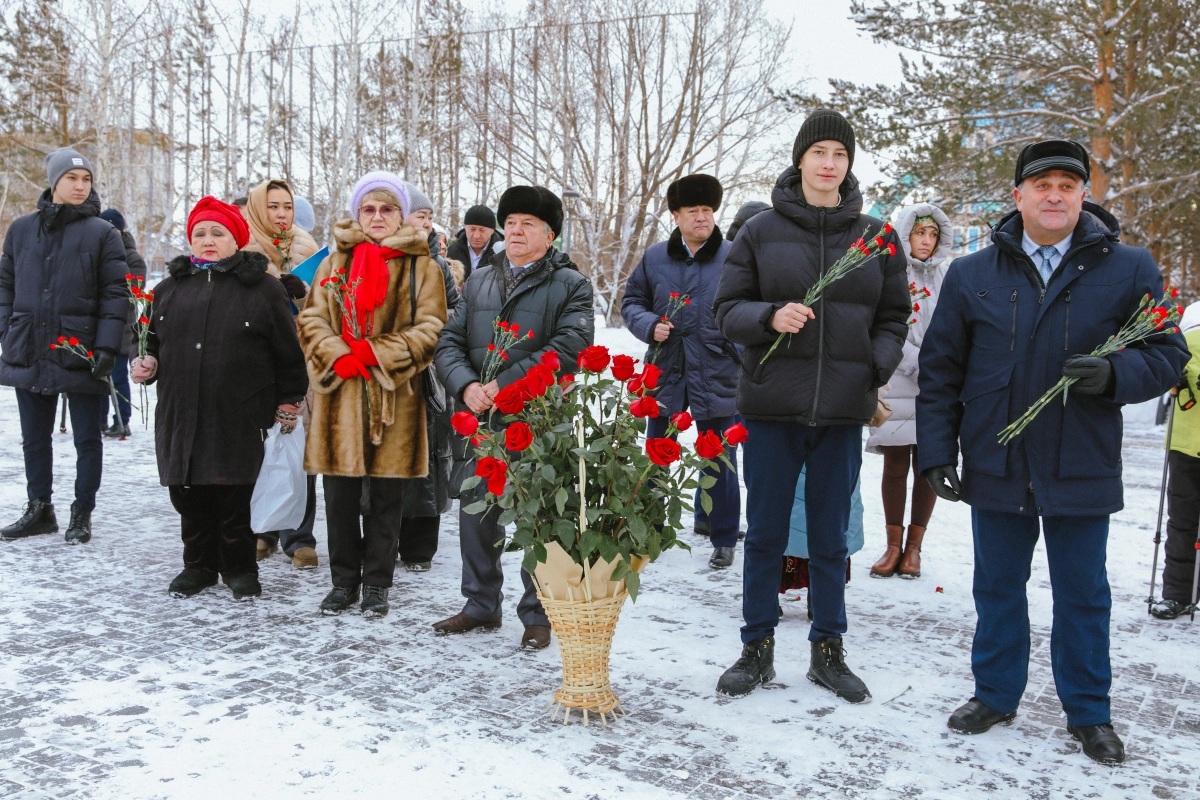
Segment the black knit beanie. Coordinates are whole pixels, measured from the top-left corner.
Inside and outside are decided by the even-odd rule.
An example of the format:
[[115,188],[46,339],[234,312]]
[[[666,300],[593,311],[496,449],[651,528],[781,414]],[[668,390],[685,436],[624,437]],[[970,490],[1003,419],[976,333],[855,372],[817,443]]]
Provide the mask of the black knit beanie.
[[846,147],[849,161],[849,168],[852,169],[855,153],[855,137],[853,128],[843,115],[831,109],[817,109],[808,116],[802,125],[794,143],[792,162],[797,167],[804,153],[817,142],[829,140],[837,141]]
[[484,205],[474,205],[467,210],[464,219],[464,225],[475,225],[483,227],[496,228],[496,219],[495,215],[490,208]]

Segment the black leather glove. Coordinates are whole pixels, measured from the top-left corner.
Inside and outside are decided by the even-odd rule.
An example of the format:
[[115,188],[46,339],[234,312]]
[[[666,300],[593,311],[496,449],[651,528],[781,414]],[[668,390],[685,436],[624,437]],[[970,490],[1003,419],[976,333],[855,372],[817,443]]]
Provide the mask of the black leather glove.
[[304,297],[307,292],[307,286],[304,281],[297,276],[290,273],[286,273],[281,275],[279,279],[291,298],[296,299],[300,299]]
[[955,465],[948,464],[929,468],[922,472],[922,476],[929,484],[935,493],[941,498],[950,502],[958,502],[961,498],[961,486]]
[[1064,377],[1079,378],[1069,389],[1069,392],[1076,392],[1086,395],[1098,395],[1106,393],[1111,388],[1113,380],[1112,367],[1107,358],[1103,357],[1078,355],[1068,358],[1064,364],[1062,373]]
[[115,362],[115,353],[107,349],[96,349],[93,355],[94,363],[91,372],[91,376],[95,379],[100,380],[104,380],[108,379],[113,369]]

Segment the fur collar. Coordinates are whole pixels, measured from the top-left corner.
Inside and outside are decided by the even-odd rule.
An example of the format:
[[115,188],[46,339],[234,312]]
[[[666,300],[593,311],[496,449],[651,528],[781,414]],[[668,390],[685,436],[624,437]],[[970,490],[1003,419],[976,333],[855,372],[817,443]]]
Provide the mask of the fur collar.
[[[695,254],[695,260],[703,262],[711,261],[718,253],[723,241],[722,234],[718,226],[714,226],[713,232],[705,243]],[[669,238],[667,246],[668,256],[672,259],[686,262],[691,256],[683,242],[680,230],[677,226]]]
[[[426,234],[409,225],[403,225],[396,234],[384,240],[380,245],[412,255],[430,255]],[[333,232],[338,252],[349,253],[360,243],[371,241],[357,221],[349,219],[334,223]]]
[[[230,273],[237,277],[244,286],[252,286],[260,283],[267,274],[269,259],[261,253],[242,250],[208,269],[221,273]],[[180,255],[171,260],[168,266],[170,276],[178,279],[202,272],[200,268],[191,263],[190,256]]]

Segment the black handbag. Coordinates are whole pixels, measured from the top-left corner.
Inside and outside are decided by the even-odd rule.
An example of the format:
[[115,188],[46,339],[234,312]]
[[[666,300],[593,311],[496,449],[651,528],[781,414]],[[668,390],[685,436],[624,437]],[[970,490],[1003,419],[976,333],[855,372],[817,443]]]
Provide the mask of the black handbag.
[[[427,413],[443,414],[447,409],[447,402],[445,389],[437,374],[436,365],[432,364],[420,373],[427,410]],[[415,284],[415,269],[416,255],[410,259],[410,318],[415,321],[417,309],[417,300]]]

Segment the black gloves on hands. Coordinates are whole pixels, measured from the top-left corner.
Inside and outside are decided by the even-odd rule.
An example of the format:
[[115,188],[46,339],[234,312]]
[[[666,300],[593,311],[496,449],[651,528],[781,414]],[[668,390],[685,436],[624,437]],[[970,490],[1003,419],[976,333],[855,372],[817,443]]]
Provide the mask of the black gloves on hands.
[[304,297],[307,292],[307,286],[303,280],[289,272],[281,275],[279,279],[291,298],[296,299],[300,299]]
[[922,477],[927,481],[935,493],[941,498],[950,502],[958,502],[961,498],[961,486],[955,465],[948,464],[929,468],[922,473]]
[[1110,390],[1113,380],[1112,367],[1107,358],[1091,356],[1077,355],[1067,359],[1063,367],[1063,377],[1079,378],[1067,391],[1088,395],[1098,395],[1103,394]]
[[101,380],[107,380],[111,374],[115,363],[115,352],[105,349],[98,349],[94,351],[94,363],[91,371],[91,375],[94,379]]

